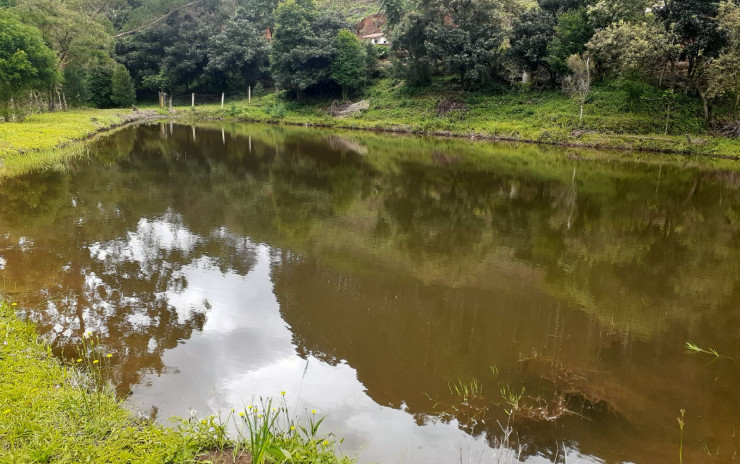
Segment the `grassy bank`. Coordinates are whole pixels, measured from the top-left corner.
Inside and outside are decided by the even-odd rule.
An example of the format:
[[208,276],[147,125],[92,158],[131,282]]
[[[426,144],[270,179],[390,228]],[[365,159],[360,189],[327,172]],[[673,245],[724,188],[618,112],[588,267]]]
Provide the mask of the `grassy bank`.
[[63,164],[66,160],[86,153],[84,144],[78,142],[88,139],[96,134],[102,133],[128,123],[157,117],[157,113],[150,111],[135,112],[129,109],[75,109],[70,111],[46,113],[30,115],[22,121],[0,124],[0,176],[15,175],[43,166],[45,167]]
[[[369,109],[355,115],[339,118],[330,116],[327,111],[332,101],[327,99],[309,99],[302,101],[284,101],[276,93],[254,98],[250,104],[245,101],[228,102],[222,110],[218,104],[175,108],[182,117],[195,119],[210,118],[292,124],[464,136],[516,141],[592,147],[687,153],[736,158],[740,152],[740,140],[714,136],[701,118],[701,102],[690,96],[682,95],[678,97],[671,112],[667,118],[661,90],[653,88],[641,89],[639,95],[629,88],[618,84],[597,85],[587,101],[583,124],[578,119],[578,103],[558,90],[517,92],[455,92],[451,84],[440,82],[423,89],[408,88],[389,79],[381,79],[352,100],[367,99],[370,103]],[[449,98],[459,105],[441,115],[436,109],[437,102]]]
[[[148,420],[135,419],[108,390],[94,380],[106,369],[114,368],[116,358],[95,347],[92,336],[84,346],[91,349],[82,353],[74,366],[64,364],[52,357],[48,344],[39,340],[34,328],[16,318],[13,304],[0,300],[0,462],[25,463],[47,462],[62,463],[100,462],[113,463],[145,462],[149,463],[234,462],[233,456],[252,453],[254,463],[284,461],[289,455],[295,462],[318,463],[349,463],[348,459],[335,457],[334,442],[330,436],[319,436],[313,416],[309,417],[306,426],[295,428],[286,408],[266,402],[255,408],[229,414],[225,419],[210,417],[199,419],[180,420],[176,428],[163,427]],[[236,438],[228,430],[236,430]]]

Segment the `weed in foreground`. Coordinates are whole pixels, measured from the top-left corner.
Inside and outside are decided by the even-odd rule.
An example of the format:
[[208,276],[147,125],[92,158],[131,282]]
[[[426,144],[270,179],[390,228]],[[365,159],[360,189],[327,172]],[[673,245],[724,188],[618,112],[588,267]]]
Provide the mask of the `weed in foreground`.
[[[175,428],[163,427],[150,420],[135,419],[115,397],[111,388],[105,384],[106,373],[115,357],[101,349],[99,339],[89,332],[83,336],[78,357],[65,364],[52,356],[49,345],[39,339],[34,327],[16,317],[16,304],[0,299],[0,462],[49,462],[62,463],[107,462],[183,463],[204,462],[209,451],[221,450],[220,457],[231,452],[235,458],[245,452],[254,453],[253,463],[306,462],[321,464],[350,464],[350,458],[336,456],[334,451],[337,442],[331,434],[321,435],[318,429],[323,420],[313,410],[305,422],[290,415],[284,399],[274,408],[272,400],[260,400],[259,406],[247,409],[237,414],[233,411],[224,419],[218,416],[202,418],[177,419]],[[237,435],[229,433],[232,420],[236,424]]]

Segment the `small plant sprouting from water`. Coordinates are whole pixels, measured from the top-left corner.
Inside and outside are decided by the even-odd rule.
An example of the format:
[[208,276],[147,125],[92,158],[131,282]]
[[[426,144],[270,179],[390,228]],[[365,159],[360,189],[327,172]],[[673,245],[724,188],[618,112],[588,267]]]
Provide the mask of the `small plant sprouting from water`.
[[685,342],[685,346],[687,353],[692,355],[699,354],[704,354],[712,356],[716,359],[722,357],[715,349],[711,348],[708,349],[702,348],[695,344],[690,342]]
[[464,382],[458,378],[457,382],[448,384],[451,393],[459,397],[464,404],[468,404],[471,399],[481,396],[483,391],[482,386],[475,377],[468,382]]
[[716,350],[712,348],[703,348],[695,344],[690,342],[685,343],[686,352],[691,355],[706,355],[710,356],[714,358],[711,362],[715,362],[720,359],[725,359],[731,361],[734,363],[737,361],[731,357],[721,354]]
[[680,415],[677,419],[680,431],[679,455],[679,464],[683,464],[682,454],[683,448],[683,438],[685,422],[685,409],[680,409]]
[[[219,416],[210,416],[199,420],[194,416],[187,420],[179,420],[179,430],[204,449],[224,451],[228,450],[233,453],[234,458],[238,458],[243,451],[248,451],[252,464],[263,464],[267,462],[303,462],[344,463],[349,461],[344,458],[339,458],[333,453],[337,442],[332,434],[320,435],[319,428],[325,418],[318,416],[316,410],[307,411],[307,420],[300,425],[298,418],[291,414],[285,400],[285,392],[281,392],[281,399],[278,404],[271,398],[262,398],[238,412],[233,409],[223,421]],[[233,419],[236,433],[232,438],[228,433],[229,425]]]
[[525,394],[525,390],[524,386],[519,393],[514,392],[509,386],[505,386],[501,388],[501,393],[502,397],[509,408],[504,410],[508,416],[514,416],[521,411],[523,407],[521,403],[523,398]]

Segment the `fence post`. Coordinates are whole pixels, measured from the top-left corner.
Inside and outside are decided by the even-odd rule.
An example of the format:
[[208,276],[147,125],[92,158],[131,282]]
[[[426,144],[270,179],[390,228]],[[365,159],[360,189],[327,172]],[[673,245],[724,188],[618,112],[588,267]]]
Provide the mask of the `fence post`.
[[251,103],[251,86],[252,85],[248,86],[248,103]]
[[173,104],[172,101],[172,94],[170,94],[169,97],[169,111],[172,111]]
[[191,107],[194,108],[195,102],[195,95],[193,92],[191,95]]
[[222,92],[221,99],[221,109],[225,108],[224,107],[224,102],[225,94],[226,93]]

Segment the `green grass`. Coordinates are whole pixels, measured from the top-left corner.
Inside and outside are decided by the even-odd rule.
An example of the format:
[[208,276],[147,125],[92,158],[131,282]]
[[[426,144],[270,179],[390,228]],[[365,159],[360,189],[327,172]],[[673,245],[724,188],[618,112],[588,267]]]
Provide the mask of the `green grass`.
[[68,111],[45,113],[31,115],[19,122],[0,123],[0,158],[21,154],[31,151],[56,148],[74,141],[83,139],[105,128],[122,123],[125,117],[132,114],[132,110],[118,109],[76,109]]
[[[91,109],[87,108],[31,115],[19,122],[0,123],[0,178],[16,176],[36,169],[66,169],[69,160],[88,154],[87,145],[81,142],[99,134],[103,134],[120,125],[155,116],[153,112],[141,112],[137,113],[127,109]],[[157,114],[166,114],[164,111]]]
[[[370,108],[363,113],[345,118],[333,118],[326,113],[332,99],[307,99],[301,102],[286,100],[273,93],[248,103],[244,101],[228,102],[222,110],[219,105],[196,105],[195,109],[184,107],[175,108],[184,119],[217,118],[288,124],[410,132],[441,135],[469,136],[518,141],[595,147],[675,152],[736,158],[740,152],[740,140],[713,136],[701,117],[701,103],[696,99],[682,94],[678,97],[668,123],[668,133],[665,134],[666,117],[660,89],[646,88],[642,97],[636,98],[617,84],[596,85],[586,104],[584,122],[580,123],[578,117],[578,103],[558,90],[459,92],[449,81],[438,81],[426,88],[414,89],[389,79],[379,79],[362,93],[354,96],[353,100],[370,99]],[[465,104],[467,110],[451,112],[441,117],[434,111],[436,102],[450,96]]]
[[[51,355],[50,347],[39,339],[34,327],[18,319],[15,314],[15,305],[3,300],[0,304],[0,462],[25,463],[125,463],[129,462],[168,463],[198,462],[207,457],[209,449],[232,453],[255,450],[256,445],[265,451],[255,463],[284,461],[287,455],[296,461],[310,463],[350,463],[349,459],[336,457],[334,450],[335,442],[332,437],[319,435],[317,422],[312,413],[305,427],[289,415],[283,399],[282,405],[273,409],[270,403],[262,403],[261,409],[251,407],[238,414],[231,413],[224,421],[215,416],[199,419],[178,420],[177,428],[164,427],[147,420],[135,419],[99,380],[101,374],[116,362],[115,356],[110,357],[95,344],[93,335],[81,344],[80,357],[70,365],[63,364]],[[237,437],[230,437],[227,432],[230,420],[236,421]],[[261,441],[253,443],[248,437],[258,434]]]

